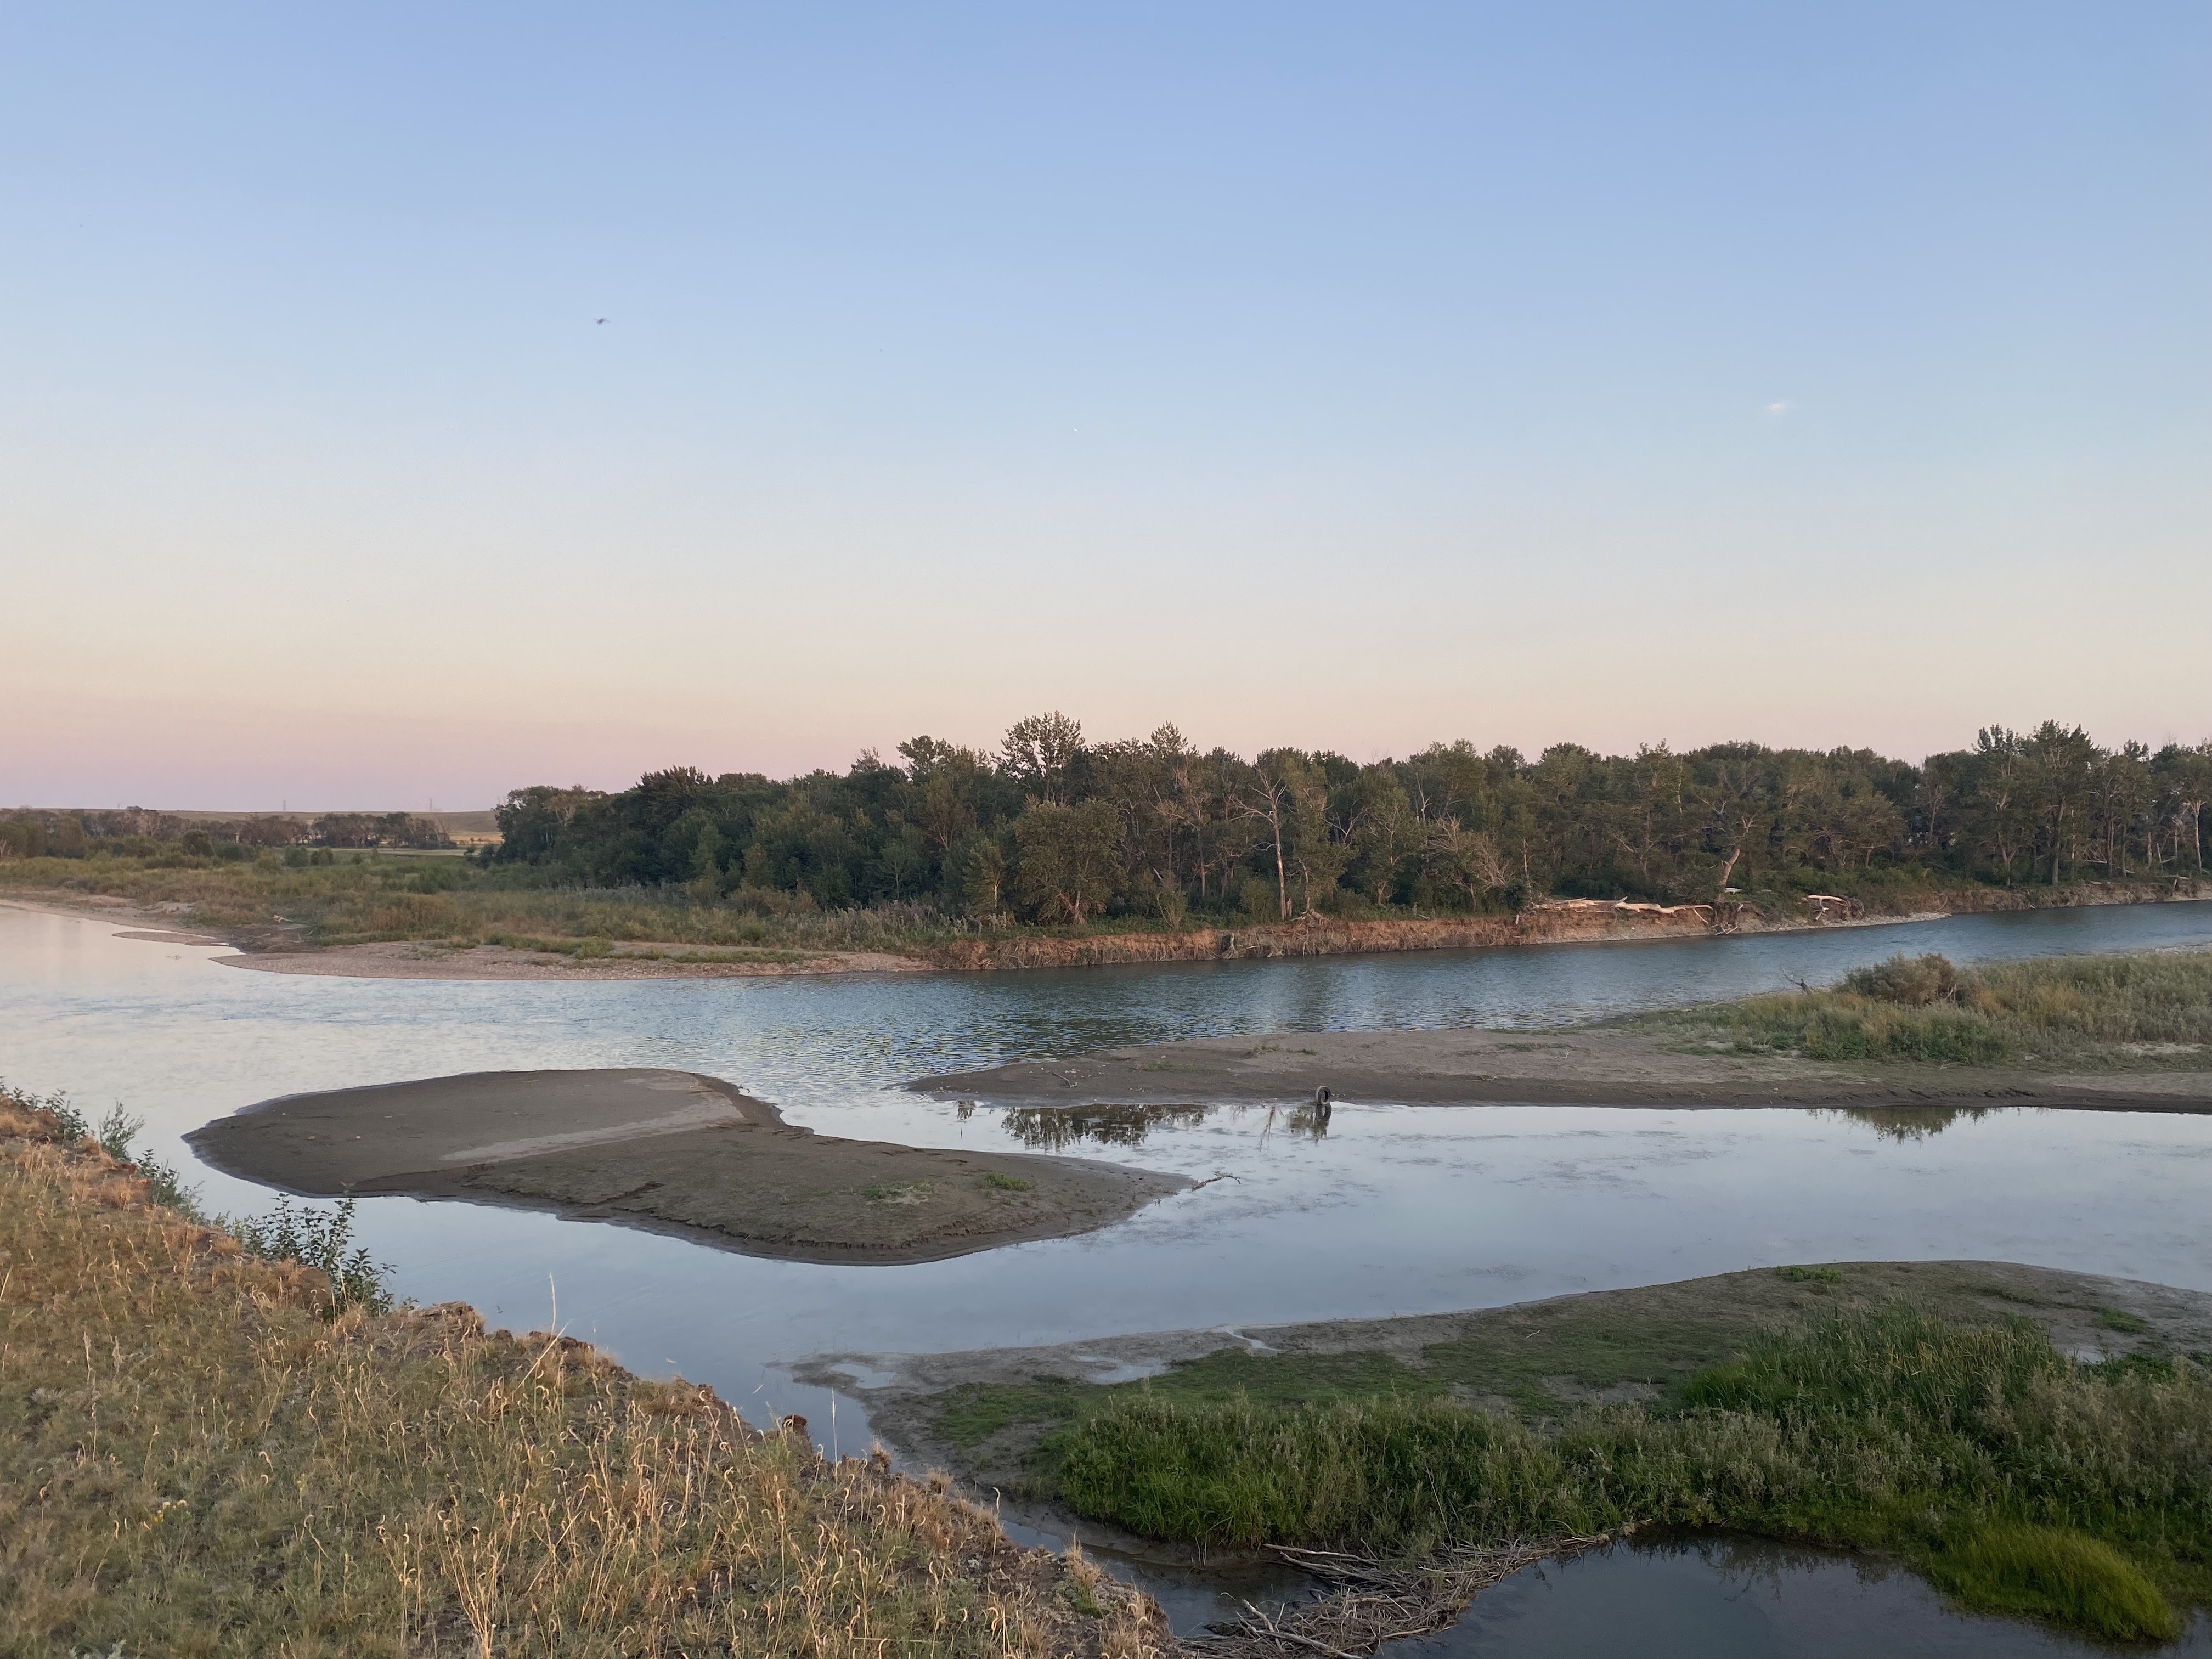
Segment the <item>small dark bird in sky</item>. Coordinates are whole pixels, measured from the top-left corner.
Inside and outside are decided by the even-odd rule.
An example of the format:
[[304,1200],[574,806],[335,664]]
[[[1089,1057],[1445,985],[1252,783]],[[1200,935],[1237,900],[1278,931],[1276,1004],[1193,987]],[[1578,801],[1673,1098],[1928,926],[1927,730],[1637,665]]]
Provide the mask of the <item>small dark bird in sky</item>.
[[596,319],[596,325],[605,325],[609,319],[604,317]]

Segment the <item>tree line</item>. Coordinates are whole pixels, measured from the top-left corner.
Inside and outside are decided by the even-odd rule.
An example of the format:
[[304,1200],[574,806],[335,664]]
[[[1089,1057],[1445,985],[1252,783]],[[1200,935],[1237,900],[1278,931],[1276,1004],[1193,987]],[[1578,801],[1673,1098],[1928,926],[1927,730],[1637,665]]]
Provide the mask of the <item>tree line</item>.
[[1559,744],[1535,758],[1459,742],[1364,765],[1330,752],[1271,748],[1249,760],[1221,748],[1200,752],[1170,725],[1141,739],[1094,743],[1057,712],[1022,720],[989,751],[921,736],[899,744],[895,763],[867,751],[848,769],[782,780],[674,767],[619,793],[539,786],[515,791],[495,812],[504,840],[477,856],[535,884],[679,886],[697,896],[772,909],[912,902],[994,921],[1080,925],[1103,916],[1249,918],[1511,910],[1548,897],[1624,897],[1662,902],[1712,902],[1729,894],[1857,893],[1881,884],[2059,884],[2090,879],[2196,878],[2205,867],[2201,811],[2212,789],[2212,744],[2101,747],[2080,729],[2050,720],[2026,733],[1991,726],[1968,747],[1912,764],[1862,750],[1807,750],[1728,743],[1678,753],[1662,744],[1620,757]]
[[199,819],[134,807],[111,811],[74,812],[21,808],[0,816],[0,856],[80,858],[106,853],[146,856],[172,851],[196,857],[245,857],[260,850],[305,847],[317,848],[451,848],[455,843],[435,820],[406,813],[331,813],[307,818],[289,815],[249,815],[233,819]]

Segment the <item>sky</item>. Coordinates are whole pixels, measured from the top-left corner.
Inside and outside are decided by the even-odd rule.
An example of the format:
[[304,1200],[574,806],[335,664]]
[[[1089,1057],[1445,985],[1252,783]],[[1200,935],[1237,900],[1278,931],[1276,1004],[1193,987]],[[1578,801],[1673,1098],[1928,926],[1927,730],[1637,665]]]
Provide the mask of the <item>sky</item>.
[[1869,745],[1909,759],[2049,717],[2154,743],[2212,735],[2212,9],[2199,4],[1449,4],[159,6],[58,0],[10,9],[0,91],[0,805],[477,809],[534,781],[617,787],[670,763],[789,775],[921,733],[984,744],[1026,713],[1060,708],[1104,738],[1174,723],[1200,745],[1329,747],[1363,761],[1445,741]]

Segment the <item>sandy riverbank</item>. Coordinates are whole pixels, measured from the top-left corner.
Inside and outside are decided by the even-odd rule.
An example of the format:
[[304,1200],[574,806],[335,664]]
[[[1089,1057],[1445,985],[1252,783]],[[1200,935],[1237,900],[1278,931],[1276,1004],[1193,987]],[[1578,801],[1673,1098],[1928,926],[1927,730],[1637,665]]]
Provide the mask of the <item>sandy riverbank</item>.
[[1026,1240],[1065,1237],[1108,1225],[1188,1183],[1181,1177],[1084,1159],[941,1151],[835,1138],[784,1124],[773,1108],[716,1079],[672,1070],[614,1069],[473,1074],[284,1097],[215,1121],[186,1138],[202,1158],[228,1173],[311,1196],[400,1194],[509,1205],[680,1233],[745,1254],[813,1262],[896,1263],[942,1260]]
[[2016,1070],[1895,1063],[1854,1066],[1790,1058],[1676,1054],[1644,1032],[1601,1029],[1522,1034],[1474,1030],[1295,1033],[1263,1038],[1220,1037],[1111,1049],[1070,1060],[1034,1061],[920,1079],[908,1086],[921,1092],[1020,1107],[1087,1103],[1300,1102],[1327,1087],[1336,1100],[1447,1104],[1503,1102],[1665,1107],[2027,1105],[2171,1110],[2212,1109],[2212,1072],[2166,1069],[2090,1075],[2057,1075]]

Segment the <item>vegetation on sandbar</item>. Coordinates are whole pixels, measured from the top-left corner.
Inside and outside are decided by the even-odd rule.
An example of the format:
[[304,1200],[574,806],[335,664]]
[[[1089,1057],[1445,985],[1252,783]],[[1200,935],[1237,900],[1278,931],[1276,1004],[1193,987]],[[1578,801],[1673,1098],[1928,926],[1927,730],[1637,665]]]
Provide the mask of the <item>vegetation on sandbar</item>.
[[1454,1355],[1418,1369],[1375,1352],[1276,1359],[1243,1354],[1209,1356],[1154,1381],[1106,1387],[1058,1382],[963,1390],[946,1402],[939,1431],[971,1443],[1023,1418],[1060,1421],[1032,1454],[1037,1489],[1078,1513],[1148,1536],[1220,1547],[1275,1543],[1416,1558],[1438,1549],[1607,1532],[1633,1523],[1709,1526],[1896,1555],[1973,1609],[2033,1615],[2123,1640],[2172,1636],[2187,1608],[2212,1604],[2212,1380],[2200,1355],[2077,1363],[2026,1320],[1963,1326],[1893,1303],[1839,1308],[1749,1339],[1736,1358],[1698,1370],[1649,1403],[1567,1406],[1529,1389],[1518,1414],[1462,1401],[1449,1382]]
[[2033,958],[1959,969],[1941,955],[1902,956],[1851,971],[1833,988],[1808,988],[1636,1018],[1633,1025],[1665,1035],[1686,1051],[1793,1055],[1832,1061],[1893,1060],[1979,1065],[2034,1062],[2141,1069],[2163,1065],[2203,1067],[2212,1042],[2212,954],[2137,953]]

